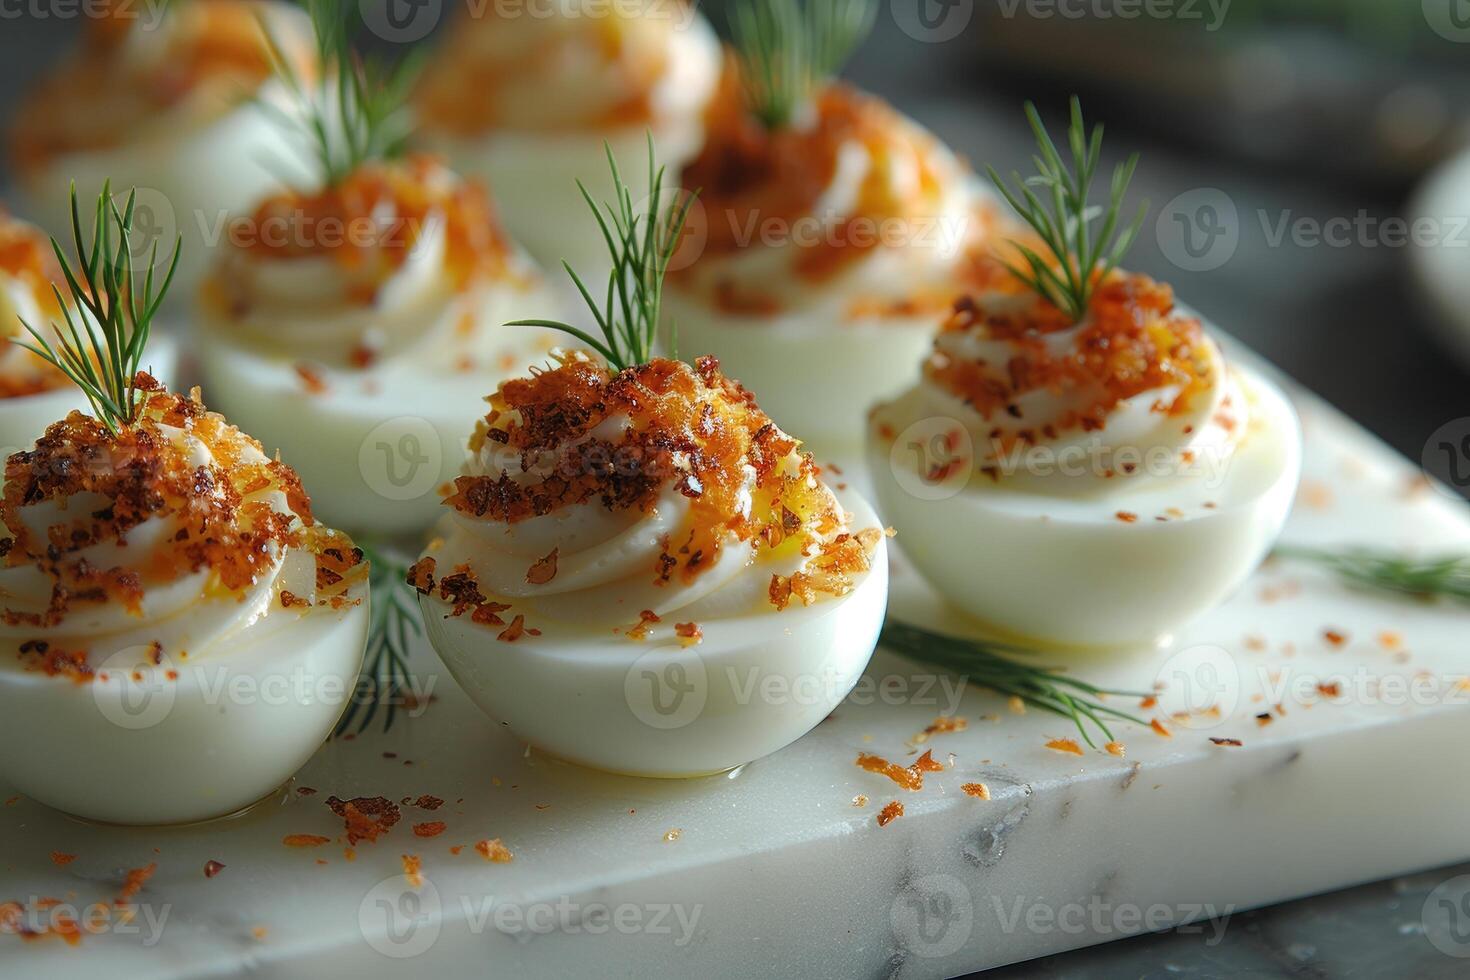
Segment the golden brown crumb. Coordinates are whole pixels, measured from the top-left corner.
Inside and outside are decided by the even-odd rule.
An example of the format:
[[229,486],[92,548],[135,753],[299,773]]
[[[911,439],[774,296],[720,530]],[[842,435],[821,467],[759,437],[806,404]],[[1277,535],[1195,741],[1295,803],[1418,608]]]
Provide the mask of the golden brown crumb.
[[961,789],[966,794],[986,801],[992,798],[989,790],[985,783],[979,782],[969,782],[962,784]]
[[290,834],[283,837],[282,842],[285,846],[300,848],[319,846],[330,842],[330,838],[325,836],[310,834]]
[[534,585],[544,585],[553,580],[557,572],[557,564],[559,548],[554,548],[549,554],[535,562],[528,570],[525,577],[526,583]]
[[325,803],[333,812],[343,819],[349,844],[354,846],[365,840],[371,842],[388,832],[399,820],[401,815],[398,806],[384,797],[360,797],[345,801],[331,795]]
[[513,855],[500,839],[479,840],[475,845],[475,849],[485,860],[495,863],[507,863],[513,860]]
[[1061,753],[1078,755],[1082,755],[1083,751],[1078,743],[1073,738],[1056,738],[1047,742],[1045,747]]
[[880,827],[883,827],[904,814],[904,809],[903,804],[896,800],[886,803],[877,816],[877,822]]
[[944,766],[932,759],[932,751],[925,751],[912,765],[905,767],[868,753],[860,752],[855,764],[866,771],[886,776],[902,788],[911,791],[917,791],[923,787],[923,773],[928,772],[941,771]]
[[401,856],[404,876],[409,886],[414,889],[420,889],[424,883],[420,856],[405,854]]

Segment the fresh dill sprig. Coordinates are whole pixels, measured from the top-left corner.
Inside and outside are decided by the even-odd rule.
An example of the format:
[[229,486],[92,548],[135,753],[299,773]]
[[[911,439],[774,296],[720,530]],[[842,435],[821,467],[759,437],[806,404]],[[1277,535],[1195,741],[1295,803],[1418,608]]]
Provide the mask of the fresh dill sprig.
[[406,583],[407,565],[390,559],[375,549],[358,545],[370,562],[369,582],[371,601],[370,627],[363,670],[347,706],[334,731],[334,736],[341,736],[351,728],[361,709],[366,708],[355,729],[358,734],[364,731],[375,717],[380,706],[386,706],[383,731],[391,729],[399,706],[410,691],[408,666],[409,646],[414,637],[423,634],[420,614],[411,587]]
[[359,5],[338,0],[304,0],[313,27],[321,76],[315,85],[298,73],[284,45],[274,36],[262,15],[261,24],[276,74],[294,98],[295,106],[288,111],[263,100],[260,104],[290,132],[305,139],[324,184],[329,187],[340,184],[366,162],[395,159],[405,151],[413,127],[406,103],[424,59],[420,49],[391,63],[356,52],[352,40]]
[[177,239],[163,282],[155,282],[159,241],[153,242],[146,274],[137,274],[132,260],[136,190],[130,192],[121,211],[112,197],[110,182],[105,182],[94,209],[91,239],[84,235],[77,189],[74,181],[69,191],[76,262],[73,266],[54,237],[50,242],[66,281],[70,302],[63,296],[59,284],[51,285],[68,330],[52,323],[55,341],[31,323],[20,321],[35,342],[12,341],[54,365],[85,393],[97,419],[114,435],[133,421],[139,404],[135,383],[153,322],[177,271],[182,239]]
[[878,11],[876,0],[744,0],[733,7],[730,14],[730,30],[745,87],[747,102],[752,114],[768,129],[782,129],[798,119],[818,89],[841,69],[842,65],[870,33]]
[[[1142,204],[1133,222],[1119,231],[1119,219],[1124,197],[1139,159],[1137,152],[1114,169],[1106,208],[1089,204],[1091,186],[1100,161],[1103,126],[1098,124],[1088,134],[1078,97],[1072,97],[1067,142],[1072,164],[1066,164],[1046,129],[1034,104],[1028,101],[1024,107],[1040,152],[1033,157],[1038,173],[1024,178],[1015,171],[1011,176],[1016,188],[1010,188],[993,167],[987,167],[990,180],[1019,216],[1037,233],[1051,254],[1046,256],[1017,241],[1009,242],[1025,259],[1025,270],[1002,258],[1011,272],[1076,322],[1085,317],[1094,287],[1119,263],[1136,239],[1147,211],[1147,202]],[[1101,225],[1094,234],[1093,225],[1101,218]]]
[[880,644],[911,659],[930,663],[954,672],[969,683],[1019,698],[1032,706],[1070,718],[1090,747],[1096,747],[1086,726],[1090,721],[1111,743],[1114,739],[1103,715],[1145,726],[1144,719],[1102,703],[1101,697],[1108,695],[1143,698],[1147,693],[1103,688],[1062,673],[1060,668],[1028,665],[998,653],[996,647],[976,641],[934,632],[890,617],[881,629]]
[[1347,581],[1374,589],[1425,598],[1442,597],[1470,603],[1470,555],[1449,555],[1426,558],[1414,558],[1392,553],[1360,548],[1337,551],[1291,546],[1278,546],[1273,553],[1276,557],[1303,561],[1319,565]]
[[617,204],[597,204],[580,180],[576,184],[596,219],[612,259],[604,303],[600,307],[576,271],[566,261],[562,263],[592,313],[602,335],[601,339],[561,321],[534,319],[511,321],[507,326],[537,326],[566,332],[592,348],[618,372],[650,361],[658,331],[665,274],[678,245],[689,212],[697,194],[687,194],[679,204],[664,208],[665,168],[657,165],[652,136],[648,136],[648,177],[651,190],[643,211],[636,207],[631,190],[622,177],[610,146],[605,146]]

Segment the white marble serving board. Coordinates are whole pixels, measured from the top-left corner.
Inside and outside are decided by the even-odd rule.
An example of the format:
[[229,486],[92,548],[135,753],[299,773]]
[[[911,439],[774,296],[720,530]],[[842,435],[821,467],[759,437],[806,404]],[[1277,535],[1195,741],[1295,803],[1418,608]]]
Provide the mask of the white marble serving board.
[[[1135,690],[1170,684],[1153,716],[1163,717],[1211,687],[1226,710],[1169,726],[1172,738],[1124,723],[1125,759],[1093,750],[1080,757],[1047,749],[1048,739],[1076,736],[1068,721],[1042,713],[1013,714],[1004,700],[880,651],[857,693],[799,743],[730,774],[683,782],[608,776],[539,756],[476,711],[426,649],[416,651],[414,670],[436,699],[390,731],[326,744],[290,787],[239,819],[180,829],[118,829],[81,824],[0,787],[0,902],[54,898],[73,910],[114,897],[127,870],[156,862],[131,923],[113,925],[74,944],[0,934],[0,974],[10,977],[253,975],[257,976],[498,975],[925,977],[960,974],[1199,918],[1208,942],[1237,910],[1469,858],[1470,758],[1463,750],[1470,692],[1455,684],[1469,670],[1465,609],[1355,592],[1305,567],[1273,564],[1166,650],[1073,662],[1077,675]],[[1306,482],[1286,534],[1292,543],[1356,543],[1424,552],[1470,551],[1468,510],[1338,414],[1298,391],[1306,436]],[[323,803],[331,795],[444,798],[436,813],[407,806],[393,832],[345,857],[341,823]],[[853,765],[860,750],[911,763],[916,733],[946,713],[967,719],[967,730],[933,736],[925,746],[949,766],[912,793]],[[945,615],[901,558],[895,562],[893,615],[942,623]],[[1433,695],[1399,699],[1391,685],[1420,675],[1444,678]],[[504,840],[515,860],[490,864],[472,846],[486,837]],[[402,873],[401,854],[420,856],[425,884],[412,890]],[[332,837],[316,849],[283,846],[290,833]],[[411,825],[436,819],[449,825],[444,835],[422,840]],[[905,815],[880,828],[878,810],[897,798]],[[1319,682],[1342,691],[1337,701],[1312,704]],[[45,751],[44,732],[4,751]],[[962,783],[986,783],[991,800],[965,795]],[[1280,696],[1286,713],[1258,725]],[[226,866],[212,879],[202,870],[211,859]],[[51,852],[76,855],[59,868]]]

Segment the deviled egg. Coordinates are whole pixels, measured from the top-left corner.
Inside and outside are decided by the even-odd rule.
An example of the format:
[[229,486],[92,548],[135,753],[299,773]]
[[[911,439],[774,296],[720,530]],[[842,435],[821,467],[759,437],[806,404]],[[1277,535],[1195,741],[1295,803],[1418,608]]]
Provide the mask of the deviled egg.
[[449,519],[413,571],[430,640],[462,688],[492,717],[541,750],[600,769],[650,776],[692,776],[732,768],[786,746],[820,722],[854,686],[871,656],[885,610],[887,579],[884,533],[871,509],[855,495],[839,502],[812,461],[710,357],[690,364],[660,358],[618,372],[570,353],[546,370],[501,385],[470,444],[471,459],[448,500]]
[[487,388],[527,367],[552,346],[539,331],[502,325],[552,302],[534,265],[503,231],[487,192],[428,155],[402,153],[407,130],[405,61],[389,67],[363,58],[351,48],[350,14],[332,0],[311,0],[308,6],[320,60],[333,76],[314,88],[288,78],[298,99],[295,115],[317,161],[312,183],[282,190],[230,221],[229,238],[202,286],[199,318],[201,360],[220,405],[300,471],[309,485],[331,489],[325,517],[336,524],[388,533],[424,530],[438,516],[438,489],[459,472],[467,439]]
[[[877,97],[817,75],[803,89],[786,74],[767,81],[762,59],[784,64],[788,47],[802,51],[813,35],[834,31],[817,23],[825,11],[863,4],[800,4],[805,21],[774,15],[772,31],[751,30],[758,41],[736,32],[741,58],[731,68],[711,116],[705,149],[683,171],[683,185],[700,195],[669,281],[664,313],[689,348],[716,353],[731,372],[762,393],[762,404],[778,423],[798,430],[823,448],[854,449],[862,444],[863,416],[875,397],[891,397],[913,382],[913,370],[961,288],[954,282],[969,253],[988,239],[999,210],[976,177],[939,139]],[[771,0],[756,0],[751,6],[759,17]],[[762,43],[775,43],[777,50],[746,50]]]
[[229,241],[202,286],[198,319],[200,358],[218,405],[296,468],[308,485],[332,490],[322,512],[331,523],[392,533],[425,529],[439,516],[439,488],[460,472],[464,448],[488,386],[523,369],[551,347],[541,330],[503,327],[506,321],[554,303],[537,270],[500,229],[487,194],[430,157],[365,162],[343,179],[319,191],[282,191],[233,224]]
[[[0,210],[0,451],[6,456],[31,446],[50,424],[73,410],[89,411],[88,399],[61,371],[14,340],[29,342],[28,325],[52,337],[65,317],[54,286],[66,286],[49,240],[35,227]],[[173,370],[173,344],[157,343],[150,348],[146,366],[153,376],[168,378]],[[86,315],[72,308],[74,318]]]
[[1074,97],[1064,160],[1032,104],[1025,108],[1038,145],[1036,176],[991,179],[1028,228],[967,275],[976,292],[957,301],[910,391],[874,407],[869,422],[870,471],[885,518],[903,535],[904,552],[942,596],[1001,634],[1025,644],[1115,647],[1155,643],[1238,588],[1266,554],[1286,519],[1300,475],[1301,439],[1295,412],[1279,389],[1260,374],[1228,361],[1198,318],[1177,307],[1170,287],[1115,268],[1142,227],[1146,204],[1129,224],[1119,218],[1137,155],[1114,168],[1107,206],[1093,206],[1088,198],[1101,153],[1101,127],[1089,131]]
[[1084,318],[1078,323],[1020,284],[962,300],[939,334],[914,388],[871,412],[869,465],[882,513],[900,532],[904,553],[948,601],[1004,635],[1025,642],[1107,647],[1154,642],[1220,601],[1241,584],[1269,550],[1290,511],[1300,471],[1300,434],[1294,411],[1278,387],[1256,372],[1228,362],[1198,318],[1177,308],[1170,288],[1142,276],[1114,271],[1098,284]]
[[[161,297],[151,276],[126,269],[101,276],[97,296],[109,320],[85,341],[73,333],[36,348],[57,365],[68,365],[97,415],[74,412],[50,426],[32,447],[7,458],[0,509],[0,737],[13,747],[44,741],[45,751],[8,751],[0,761],[0,776],[25,795],[78,816],[115,823],[177,823],[226,815],[248,806],[280,786],[314,753],[345,706],[360,669],[369,623],[367,562],[349,538],[316,523],[298,476],[248,436],[202,406],[197,389],[186,397],[171,393],[138,368]],[[69,281],[90,282],[101,254],[78,243],[79,260]],[[134,209],[108,215],[120,241],[129,241]]]
[[[778,750],[818,724],[856,683],[876,644],[887,598],[886,538],[871,509],[854,496],[838,500],[807,453],[759,409],[753,394],[724,375],[713,356],[686,362],[652,356],[662,281],[688,205],[665,216],[658,191],[640,213],[616,175],[609,244],[614,269],[605,309],[594,310],[603,338],[555,323],[599,351],[606,365],[577,352],[559,353],[548,367],[500,385],[469,444],[470,460],[451,488],[441,532],[410,571],[431,642],[461,686],[484,711],[539,749],[595,768],[651,776],[690,776],[728,769]],[[649,186],[663,187],[650,147]]]
[[652,189],[642,185],[639,167],[649,133],[675,182],[679,168],[699,151],[704,139],[704,115],[721,73],[722,51],[713,30],[689,0],[644,0],[609,4],[593,0],[558,0],[550,4],[491,4],[469,9],[448,30],[448,40],[428,65],[417,96],[419,140],[466,175],[487,179],[492,187],[511,189],[500,202],[508,229],[544,265],[554,268],[566,259],[592,281],[600,279],[609,262],[595,220],[577,196],[575,182],[580,180],[598,200],[609,198],[607,153],[627,165],[634,201],[644,198]]
[[211,0],[162,4],[109,4],[105,16],[88,19],[81,45],[41,82],[21,105],[10,136],[13,163],[23,197],[23,211],[53,234],[68,234],[67,184],[100,185],[105,177],[140,190],[140,233],[183,234],[185,244],[178,278],[183,291],[196,281],[229,213],[249,206],[284,179],[308,174],[270,114],[290,109],[287,93],[274,78],[267,29],[281,52],[304,76],[316,73],[305,16],[292,5],[272,0]]

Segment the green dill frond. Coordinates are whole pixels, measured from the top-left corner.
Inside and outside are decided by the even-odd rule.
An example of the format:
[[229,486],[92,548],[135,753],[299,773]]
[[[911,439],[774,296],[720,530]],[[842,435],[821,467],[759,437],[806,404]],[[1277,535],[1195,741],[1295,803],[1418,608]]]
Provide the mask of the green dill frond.
[[339,737],[351,730],[356,721],[355,733],[361,733],[371,724],[380,706],[384,708],[383,731],[391,729],[397,713],[411,687],[408,665],[411,643],[423,630],[414,590],[406,582],[408,566],[369,546],[359,545],[370,563],[369,582],[371,601],[370,626],[363,667],[352,696],[334,730],[334,735]]
[[1424,558],[1414,558],[1392,553],[1359,548],[1339,551],[1287,546],[1278,546],[1274,552],[1274,556],[1315,564],[1347,581],[1367,588],[1423,598],[1446,598],[1461,602],[1470,601],[1470,555],[1448,555]]
[[282,42],[273,35],[263,17],[261,23],[276,73],[293,97],[296,105],[288,111],[265,102],[261,103],[288,132],[304,141],[325,186],[337,186],[365,163],[398,158],[406,150],[413,124],[406,104],[424,59],[421,49],[391,63],[356,51],[351,41],[358,21],[358,4],[337,0],[305,0],[315,38],[321,78],[315,85],[300,76]]
[[153,323],[176,273],[182,240],[178,238],[162,282],[156,280],[159,242],[154,241],[145,274],[134,269],[132,239],[137,191],[131,191],[121,211],[112,197],[110,183],[105,183],[94,209],[91,237],[84,234],[76,183],[69,190],[76,260],[71,263],[54,237],[51,242],[65,280],[67,295],[63,295],[60,284],[52,284],[67,329],[53,323],[51,332],[38,329],[38,325],[21,321],[34,343],[18,339],[12,341],[54,365],[85,393],[98,419],[114,434],[134,420],[139,403],[135,383]]
[[660,319],[664,279],[696,196],[690,193],[674,206],[665,207],[665,168],[657,165],[652,135],[648,137],[648,175],[650,194],[641,210],[635,203],[631,190],[622,177],[610,147],[605,147],[613,184],[615,202],[599,205],[579,180],[577,186],[596,219],[613,262],[603,302],[600,306],[578,274],[565,260],[563,265],[596,320],[601,339],[565,322],[538,319],[513,321],[507,326],[538,326],[566,332],[599,353],[615,371],[647,363],[652,357]]
[[742,0],[730,12],[730,32],[740,65],[750,111],[769,129],[784,128],[798,119],[819,88],[837,72],[869,34],[876,19],[876,0]]
[[1002,653],[1019,655],[1022,651],[995,647],[976,641],[942,634],[912,624],[895,621],[890,617],[881,629],[880,644],[911,659],[932,664],[951,671],[968,683],[1019,698],[1027,704],[1071,719],[1086,742],[1095,747],[1086,724],[1094,725],[1109,742],[1114,740],[1106,719],[1115,719],[1142,725],[1148,724],[1142,718],[1107,705],[1100,697],[1108,695],[1143,698],[1147,693],[1104,688],[1066,675],[1057,668],[1028,665]]
[[1089,203],[1091,186],[1100,161],[1103,126],[1097,125],[1088,135],[1078,98],[1073,97],[1067,143],[1071,158],[1070,166],[1064,161],[1031,101],[1024,108],[1038,145],[1035,175],[1023,178],[1019,173],[1012,172],[1013,190],[992,167],[988,168],[990,179],[1009,204],[1043,241],[1051,255],[1042,255],[1021,243],[1011,242],[1024,259],[1025,269],[1006,261],[1007,267],[1033,290],[1077,322],[1085,316],[1094,287],[1119,263],[1136,239],[1147,211],[1146,201],[1130,224],[1120,229],[1119,220],[1124,197],[1139,160],[1136,153],[1114,169],[1107,206],[1098,208]]

